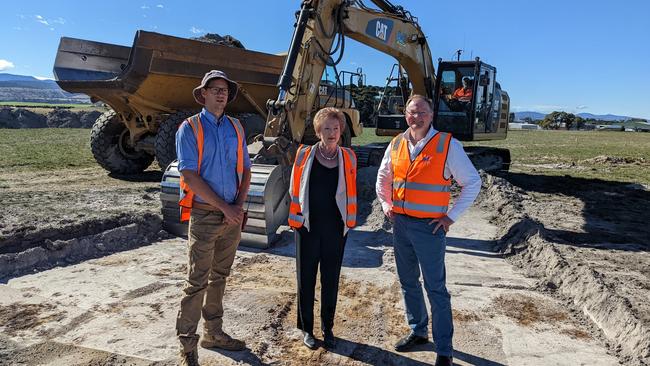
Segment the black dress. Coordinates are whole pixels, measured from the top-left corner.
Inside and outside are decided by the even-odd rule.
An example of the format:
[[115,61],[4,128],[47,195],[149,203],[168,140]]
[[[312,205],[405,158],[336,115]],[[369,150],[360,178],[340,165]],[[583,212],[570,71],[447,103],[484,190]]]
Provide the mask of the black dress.
[[336,305],[340,272],[346,238],[343,234],[344,224],[335,199],[338,182],[339,167],[327,168],[314,158],[309,178],[309,231],[303,227],[296,231],[296,249],[298,292],[298,311],[297,328],[312,334],[314,321],[313,310],[317,272],[320,262],[321,284],[321,330],[332,330]]

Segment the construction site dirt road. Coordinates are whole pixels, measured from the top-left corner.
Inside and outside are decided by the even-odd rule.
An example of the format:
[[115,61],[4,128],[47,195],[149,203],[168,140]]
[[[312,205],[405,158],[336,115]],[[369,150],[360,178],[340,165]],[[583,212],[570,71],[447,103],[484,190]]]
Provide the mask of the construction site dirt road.
[[[650,285],[649,228],[645,209],[650,203],[650,192],[642,188],[608,182],[506,173],[500,176],[483,175],[485,185],[477,203],[448,234],[447,273],[455,325],[455,362],[460,365],[650,365]],[[158,170],[124,180],[107,176],[99,167],[51,172],[0,173],[3,209],[0,222],[0,365],[174,365],[177,349],[174,326],[186,269],[186,241],[161,231]],[[394,268],[390,223],[384,217],[374,195],[376,167],[359,170],[360,226],[350,233],[344,258],[335,328],[339,341],[336,349],[309,351],[301,345],[299,331],[295,329],[295,248],[290,230],[284,229],[281,241],[268,251],[240,247],[227,288],[225,328],[247,342],[247,352],[199,351],[205,365],[432,365],[435,357],[431,343],[409,353],[396,353],[391,346],[407,332],[399,286]]]

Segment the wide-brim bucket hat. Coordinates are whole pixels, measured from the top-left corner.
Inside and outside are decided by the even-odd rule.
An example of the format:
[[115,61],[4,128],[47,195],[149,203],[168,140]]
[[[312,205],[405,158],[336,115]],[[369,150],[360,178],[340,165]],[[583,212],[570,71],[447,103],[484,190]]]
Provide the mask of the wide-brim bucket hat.
[[205,100],[201,93],[201,89],[207,86],[211,80],[219,78],[225,80],[228,84],[228,93],[227,104],[234,100],[237,94],[238,88],[238,83],[228,78],[226,74],[222,71],[218,70],[211,70],[205,74],[200,85],[196,87],[193,91],[193,95],[196,101],[201,105],[205,105]]

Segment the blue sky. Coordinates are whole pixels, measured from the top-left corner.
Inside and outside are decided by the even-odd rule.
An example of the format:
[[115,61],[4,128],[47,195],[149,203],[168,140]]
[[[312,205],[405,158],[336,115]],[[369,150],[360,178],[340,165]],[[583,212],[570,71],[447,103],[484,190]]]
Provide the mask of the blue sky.
[[[418,18],[428,38],[434,60],[439,57],[450,59],[456,49],[464,49],[463,60],[478,56],[498,69],[497,78],[511,97],[514,111],[530,110],[544,112],[563,110],[574,113],[615,114],[650,118],[650,0],[550,0],[538,1],[504,0],[482,1],[474,0],[456,1],[392,0],[394,4],[402,5]],[[65,36],[130,46],[136,30],[141,29],[183,37],[192,37],[208,32],[234,35],[249,49],[272,53],[285,52],[288,47],[293,28],[294,12],[299,9],[300,0],[178,1],[161,0],[151,1],[79,1],[75,0],[45,1],[5,1],[0,2],[0,72],[52,78],[52,67],[60,37]],[[370,84],[383,85],[394,60],[349,39],[340,69],[354,70],[362,66]]]

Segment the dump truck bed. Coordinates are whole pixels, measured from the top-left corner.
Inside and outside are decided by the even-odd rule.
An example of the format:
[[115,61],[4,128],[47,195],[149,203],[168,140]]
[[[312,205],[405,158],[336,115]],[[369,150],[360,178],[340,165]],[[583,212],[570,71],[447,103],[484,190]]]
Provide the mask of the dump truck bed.
[[265,103],[277,94],[276,85],[285,57],[139,30],[136,34],[132,47],[128,47],[85,40],[63,37],[60,42],[54,66],[54,75],[59,86],[66,91],[87,94],[95,101],[103,101],[123,117],[127,117],[128,113],[145,121],[161,113],[170,113],[180,110],[191,110],[199,107],[192,97],[192,89],[199,85],[204,74],[211,69],[221,69],[240,84],[242,90],[240,95],[228,108],[229,113],[245,113],[254,112],[266,115]]

